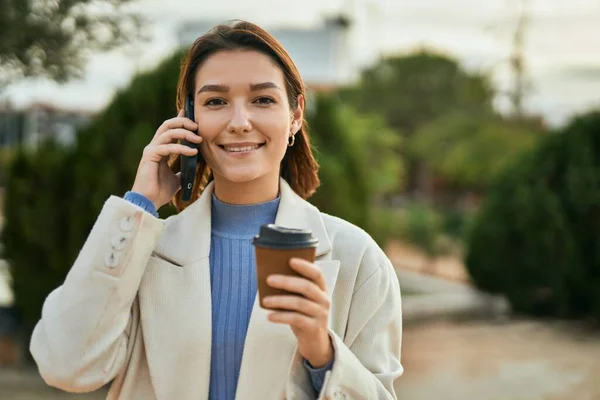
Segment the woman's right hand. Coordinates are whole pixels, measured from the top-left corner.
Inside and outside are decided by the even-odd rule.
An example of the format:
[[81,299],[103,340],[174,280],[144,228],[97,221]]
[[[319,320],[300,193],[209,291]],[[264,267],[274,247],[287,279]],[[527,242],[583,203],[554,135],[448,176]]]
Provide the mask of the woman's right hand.
[[176,192],[180,189],[181,183],[180,173],[174,175],[167,163],[170,154],[182,154],[186,156],[195,156],[199,150],[185,145],[176,143],[176,139],[186,139],[190,142],[198,144],[203,140],[197,133],[198,126],[195,122],[185,117],[183,109],[176,117],[165,121],[157,130],[152,140],[144,149],[142,158],[139,164],[132,190],[143,195],[153,203],[157,210],[172,199]]

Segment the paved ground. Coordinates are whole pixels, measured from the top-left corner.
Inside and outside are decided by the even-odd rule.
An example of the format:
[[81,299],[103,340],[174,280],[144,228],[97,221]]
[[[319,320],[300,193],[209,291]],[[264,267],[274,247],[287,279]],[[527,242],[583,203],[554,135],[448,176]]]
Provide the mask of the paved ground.
[[513,322],[492,325],[488,322],[453,323],[437,322],[406,327],[403,343],[403,360],[405,372],[398,385],[399,400],[423,400],[434,399],[455,400],[600,400],[600,332],[587,330],[568,324],[529,321]]
[[449,281],[440,277],[419,272],[410,269],[398,268],[397,272],[403,296],[403,319],[406,326],[418,322],[437,320],[464,320],[483,319],[494,320],[502,318],[510,313],[510,307],[508,301],[500,296],[494,296],[478,291],[467,283]]
[[396,240],[392,240],[387,243],[384,249],[386,253],[396,268],[407,270],[427,275],[440,277],[447,281],[457,282],[469,284],[471,280],[467,269],[463,262],[463,258],[459,251],[457,254],[434,257],[430,257],[418,248],[408,243]]

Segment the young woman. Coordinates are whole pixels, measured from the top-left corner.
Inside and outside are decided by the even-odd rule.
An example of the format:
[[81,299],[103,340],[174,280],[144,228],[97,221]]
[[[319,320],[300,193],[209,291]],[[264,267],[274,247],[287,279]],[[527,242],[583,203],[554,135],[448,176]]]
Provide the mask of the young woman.
[[[305,90],[299,73],[286,51],[272,36],[252,23],[240,22],[219,26],[197,40],[190,48],[180,73],[177,101],[180,110],[189,94],[195,103],[194,122],[182,113],[161,125],[143,153],[132,190],[123,197],[110,196],[63,285],[52,292],[46,300],[29,347],[47,384],[72,392],[89,392],[110,383],[109,399],[313,399],[318,398],[395,399],[394,383],[403,372],[400,357],[402,327],[400,290],[396,276],[387,256],[364,231],[338,218],[323,214],[306,201],[318,186],[317,165],[313,157],[304,120]],[[315,263],[293,258],[289,265],[304,278],[272,275],[268,284],[303,296],[271,296],[267,311],[256,302],[257,286],[252,238],[267,222],[291,228],[309,228],[319,241]],[[196,173],[193,198],[187,203],[180,199],[179,155],[195,156],[197,150],[181,144],[182,138],[199,145],[202,157]],[[172,200],[181,213],[164,220],[158,219],[157,209]]]

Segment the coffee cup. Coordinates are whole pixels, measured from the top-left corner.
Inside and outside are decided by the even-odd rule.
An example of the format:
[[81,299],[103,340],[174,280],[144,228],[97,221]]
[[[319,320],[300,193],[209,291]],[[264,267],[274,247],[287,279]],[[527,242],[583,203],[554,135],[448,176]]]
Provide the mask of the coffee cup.
[[287,228],[271,224],[261,226],[259,234],[253,238],[253,244],[255,248],[256,262],[256,272],[257,278],[259,299],[261,307],[266,309],[263,302],[265,297],[276,295],[299,295],[290,292],[269,286],[266,281],[268,276],[276,274],[280,275],[303,276],[289,267],[289,262],[291,258],[301,258],[314,263],[318,243],[318,239],[314,238],[310,230]]

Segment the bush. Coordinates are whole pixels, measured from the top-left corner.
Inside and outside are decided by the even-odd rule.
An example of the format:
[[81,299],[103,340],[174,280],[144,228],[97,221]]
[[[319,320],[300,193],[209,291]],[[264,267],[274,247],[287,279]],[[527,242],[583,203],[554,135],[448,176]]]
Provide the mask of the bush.
[[405,210],[401,222],[400,230],[405,240],[419,247],[429,255],[436,255],[440,253],[438,245],[438,240],[442,233],[443,225],[443,217],[432,209],[423,205],[415,204]]
[[7,171],[9,167],[11,161],[14,157],[16,151],[12,148],[0,148],[0,188],[5,186],[8,173]]
[[600,319],[600,210],[600,111],[576,118],[561,132],[545,137],[538,147],[522,156],[496,179],[469,235],[467,265],[474,280],[482,289],[505,294],[516,310],[531,314],[565,317],[589,317]]
[[417,202],[398,208],[378,207],[372,210],[372,223],[384,238],[397,240],[414,245],[431,257],[443,256],[453,254],[462,254],[463,243],[468,229],[471,216],[467,211],[439,209]]
[[4,256],[9,263],[12,279],[12,286],[15,296],[15,304],[27,332],[31,332],[35,323],[39,318],[42,303],[49,292],[61,282],[72,260],[65,248],[69,238],[69,218],[73,218],[69,208],[70,200],[69,195],[72,185],[72,175],[68,170],[70,154],[52,143],[46,143],[34,154],[21,152],[16,155],[8,171],[9,178],[6,189],[5,212],[5,225],[2,232],[2,242],[4,246]]
[[310,200],[314,204],[322,211],[342,218],[368,231],[380,243],[385,242],[386,233],[380,229],[372,212],[372,204],[379,198],[396,190],[400,184],[404,165],[397,155],[400,137],[387,127],[382,118],[375,115],[360,114],[339,101],[335,96],[320,94],[313,99],[314,103],[307,113],[307,120],[316,157],[320,167],[319,176],[321,180],[321,186]]

